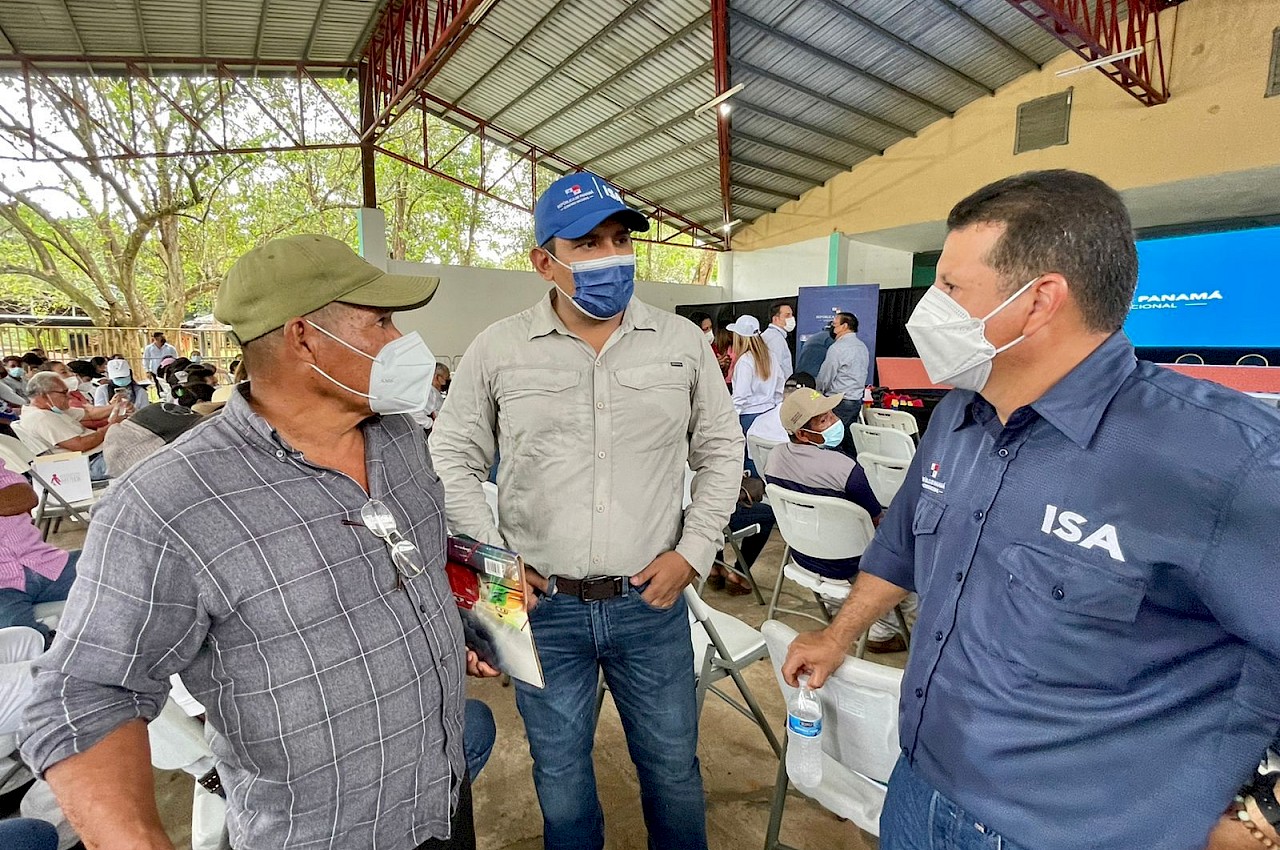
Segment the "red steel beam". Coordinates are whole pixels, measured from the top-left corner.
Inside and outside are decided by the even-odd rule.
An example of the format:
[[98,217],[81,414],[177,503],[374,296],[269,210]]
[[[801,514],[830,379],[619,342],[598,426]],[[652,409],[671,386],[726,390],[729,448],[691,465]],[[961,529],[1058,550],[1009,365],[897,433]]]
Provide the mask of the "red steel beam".
[[416,96],[472,32],[496,0],[401,0],[388,6],[377,23],[364,50],[363,59],[369,64],[374,113],[372,124],[364,128],[362,137],[375,138],[393,123],[397,111],[412,104]]
[[[711,0],[711,16],[715,89],[715,96],[723,94],[730,86],[728,34],[728,0]],[[729,117],[719,105],[715,109],[718,149],[720,186],[726,242],[728,238],[727,228],[732,219],[731,149]]]
[[[580,165],[560,155],[541,147],[519,135],[490,124],[484,119],[458,106],[428,92],[421,92],[420,100],[452,113],[474,126],[465,130],[477,136],[488,139],[508,148],[517,147],[522,155],[535,157],[544,162],[558,164],[568,171],[583,171]],[[635,200],[640,205],[652,208],[666,218],[691,226],[691,232],[696,232],[700,238],[712,244],[705,246],[714,249],[728,248],[727,240],[722,232],[711,229],[667,208],[632,190],[619,186],[620,193]]]
[[1118,0],[1063,0],[1005,0],[1008,4],[1031,19],[1088,63],[1135,48],[1142,48],[1143,53],[1097,68],[1147,107],[1166,103],[1169,96],[1159,24],[1159,11],[1177,4],[1166,0],[1127,0],[1128,15],[1123,15]]

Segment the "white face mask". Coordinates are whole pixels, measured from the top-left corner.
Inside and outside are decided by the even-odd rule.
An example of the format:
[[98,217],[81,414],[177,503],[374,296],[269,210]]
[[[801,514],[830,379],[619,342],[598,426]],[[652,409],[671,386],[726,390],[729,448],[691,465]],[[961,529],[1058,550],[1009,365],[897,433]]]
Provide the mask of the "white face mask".
[[994,357],[1025,339],[1022,335],[998,349],[985,337],[985,323],[1000,312],[1029,289],[1039,278],[1028,282],[983,318],[974,318],[949,295],[936,286],[930,288],[915,308],[906,326],[932,382],[980,392],[989,380]]
[[320,326],[307,322],[313,327],[345,347],[372,361],[369,383],[370,393],[360,392],[341,383],[311,363],[313,369],[340,388],[369,400],[370,410],[380,414],[399,414],[419,412],[427,406],[429,389],[434,376],[436,360],[418,333],[412,332],[388,343],[374,357],[366,354]]
[[790,317],[787,317],[784,322],[784,328],[787,333],[791,333],[795,331],[796,325],[796,320],[794,316]]
[[708,330],[703,332],[704,336],[709,343],[713,343],[715,339],[715,334],[712,330]]

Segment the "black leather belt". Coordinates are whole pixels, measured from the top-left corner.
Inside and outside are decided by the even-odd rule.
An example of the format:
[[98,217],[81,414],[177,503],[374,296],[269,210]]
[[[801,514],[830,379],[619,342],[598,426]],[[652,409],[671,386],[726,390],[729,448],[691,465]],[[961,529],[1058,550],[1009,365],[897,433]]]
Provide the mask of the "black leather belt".
[[609,576],[580,579],[575,579],[556,576],[555,581],[555,594],[564,593],[584,601],[598,601],[610,599],[625,595],[627,588],[628,578],[616,576]]

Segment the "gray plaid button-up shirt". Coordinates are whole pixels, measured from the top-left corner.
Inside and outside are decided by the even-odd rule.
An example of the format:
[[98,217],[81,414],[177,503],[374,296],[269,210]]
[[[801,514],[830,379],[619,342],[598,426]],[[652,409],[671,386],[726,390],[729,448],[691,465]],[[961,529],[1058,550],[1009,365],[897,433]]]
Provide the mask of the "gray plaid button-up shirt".
[[[223,412],[121,477],[95,512],[56,646],[38,662],[37,695],[26,716],[23,756],[39,771],[89,747],[131,718],[154,719],[169,692],[169,675],[176,673],[207,709],[208,733],[226,791],[231,842],[245,848],[404,850],[449,833],[450,813],[463,769],[462,730],[464,651],[460,622],[444,571],[445,532],[442,489],[426,453],[423,431],[404,415],[370,419],[364,426],[369,493],[340,472],[311,465],[236,393]],[[396,590],[396,571],[385,543],[359,523],[359,510],[371,495],[389,506],[402,533],[417,546],[426,571]]]

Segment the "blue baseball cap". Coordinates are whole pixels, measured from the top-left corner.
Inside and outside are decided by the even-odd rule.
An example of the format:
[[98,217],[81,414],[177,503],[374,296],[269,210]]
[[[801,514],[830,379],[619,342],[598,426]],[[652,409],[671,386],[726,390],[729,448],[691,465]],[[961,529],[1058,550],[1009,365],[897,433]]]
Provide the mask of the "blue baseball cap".
[[631,231],[648,231],[650,222],[643,214],[624,203],[618,190],[597,175],[584,171],[563,176],[551,184],[537,200],[534,212],[536,245],[541,246],[553,237],[576,239],[586,235],[604,220],[616,216]]

